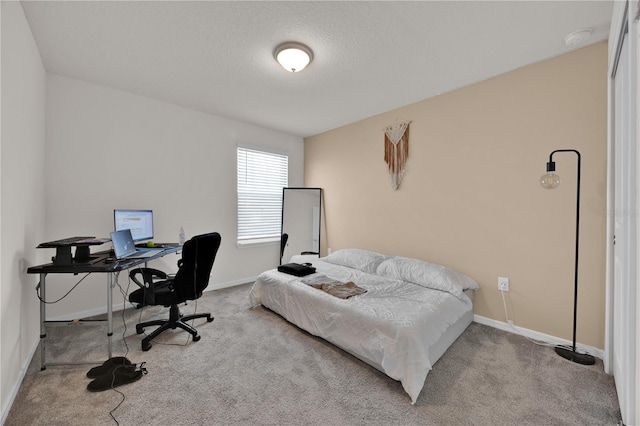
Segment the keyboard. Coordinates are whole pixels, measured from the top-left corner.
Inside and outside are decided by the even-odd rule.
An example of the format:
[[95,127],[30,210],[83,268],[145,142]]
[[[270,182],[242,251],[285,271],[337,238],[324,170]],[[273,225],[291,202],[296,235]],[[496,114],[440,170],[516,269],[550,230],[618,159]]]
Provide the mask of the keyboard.
[[135,245],[135,247],[140,248],[170,248],[179,246],[179,244],[177,243],[155,243],[153,247],[149,247],[144,243],[139,243]]
[[154,244],[154,245],[150,247],[145,243],[141,243],[139,244],[135,244],[135,247],[138,248],[164,248],[164,245],[160,244]]
[[147,250],[137,250],[134,252],[124,256],[117,260],[141,259],[147,258],[150,257],[155,256],[159,253],[162,252],[162,249],[151,249]]

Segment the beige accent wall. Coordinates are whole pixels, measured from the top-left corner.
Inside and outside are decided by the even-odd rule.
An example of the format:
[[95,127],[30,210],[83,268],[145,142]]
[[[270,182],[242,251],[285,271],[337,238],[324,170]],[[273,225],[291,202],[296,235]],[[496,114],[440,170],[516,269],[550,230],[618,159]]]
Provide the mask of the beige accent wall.
[[[582,154],[579,291],[577,342],[603,349],[604,345],[605,279],[607,43],[603,42],[411,105],[305,139],[305,186],[324,188],[326,230],[321,250],[356,247],[432,261],[451,266],[477,280],[481,287],[474,300],[476,314],[500,321],[506,321],[501,294],[497,289],[497,276],[510,277],[510,290],[506,298],[510,316],[517,326],[572,340],[577,155],[562,152],[553,156],[563,183],[554,190],[545,190],[538,184],[552,150],[577,148]],[[397,192],[392,189],[384,160],[383,128],[397,121],[411,120],[409,157],[406,173]]]

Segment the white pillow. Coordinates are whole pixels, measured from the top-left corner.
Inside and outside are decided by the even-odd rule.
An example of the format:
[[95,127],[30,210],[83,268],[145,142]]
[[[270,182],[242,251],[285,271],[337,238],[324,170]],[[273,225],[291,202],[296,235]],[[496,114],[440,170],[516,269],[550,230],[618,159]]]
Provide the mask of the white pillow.
[[385,260],[391,258],[389,256],[374,252],[360,249],[351,248],[347,249],[341,249],[333,252],[321,260],[334,264],[349,267],[363,272],[375,274],[379,264],[380,265]]
[[401,257],[393,257],[382,262],[378,267],[376,273],[379,275],[410,282],[425,287],[448,292],[458,297],[462,295],[463,291],[469,289],[478,289],[479,286],[475,280],[446,266],[432,263],[416,259]]

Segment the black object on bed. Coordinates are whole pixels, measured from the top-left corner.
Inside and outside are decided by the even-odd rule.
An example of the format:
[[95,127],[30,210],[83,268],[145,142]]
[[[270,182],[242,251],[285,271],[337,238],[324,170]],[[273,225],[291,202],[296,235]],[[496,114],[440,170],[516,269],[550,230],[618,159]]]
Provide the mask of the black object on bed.
[[311,264],[288,263],[278,266],[278,271],[281,272],[300,277],[312,274],[316,272],[316,268],[312,267]]

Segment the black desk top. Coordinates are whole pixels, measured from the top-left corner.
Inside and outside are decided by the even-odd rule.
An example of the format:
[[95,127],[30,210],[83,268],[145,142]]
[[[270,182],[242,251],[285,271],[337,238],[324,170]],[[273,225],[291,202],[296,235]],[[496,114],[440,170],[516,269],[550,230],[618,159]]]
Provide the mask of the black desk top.
[[108,263],[107,259],[111,259],[113,255],[109,250],[95,253],[91,253],[88,259],[80,261],[73,260],[71,264],[57,264],[51,263],[30,267],[26,270],[29,274],[52,273],[86,273],[93,272],[102,273],[115,272],[131,268],[154,259],[157,259],[172,253],[178,253],[183,247],[179,245],[173,245],[163,244],[163,249],[158,251],[156,255],[140,259],[114,260]]

